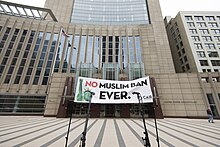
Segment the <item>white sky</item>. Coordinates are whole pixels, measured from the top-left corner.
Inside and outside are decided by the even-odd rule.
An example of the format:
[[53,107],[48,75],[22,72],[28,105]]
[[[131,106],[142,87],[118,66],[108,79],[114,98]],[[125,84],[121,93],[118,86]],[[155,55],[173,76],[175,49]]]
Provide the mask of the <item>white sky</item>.
[[[220,0],[159,0],[161,6],[163,17],[168,16],[175,17],[178,12],[181,11],[220,11]],[[35,6],[42,7],[44,6],[45,0],[2,0],[4,1],[8,1],[10,2],[23,4]]]

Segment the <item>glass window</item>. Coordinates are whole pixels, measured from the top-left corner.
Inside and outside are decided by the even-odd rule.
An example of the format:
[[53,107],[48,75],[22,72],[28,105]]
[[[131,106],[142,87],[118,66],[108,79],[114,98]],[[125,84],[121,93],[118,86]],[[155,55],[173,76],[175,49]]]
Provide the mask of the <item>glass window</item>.
[[191,37],[193,41],[200,41],[200,40],[199,36],[193,36]]
[[192,22],[187,22],[188,27],[195,27],[195,24]]
[[106,36],[102,36],[102,63],[105,63],[106,59],[105,61],[106,53]]
[[200,60],[200,65],[203,66],[209,66],[208,61],[206,60]]
[[203,51],[197,51],[197,55],[200,59],[201,56],[201,58],[206,57],[205,54],[205,52]]
[[64,43],[66,38],[66,34],[65,36],[62,32],[60,35],[59,45],[58,43],[58,49],[57,53],[56,58],[54,69],[54,72],[58,72],[61,61],[62,56],[63,52]]
[[215,20],[214,16],[206,16],[206,19],[209,21],[214,21]]
[[195,29],[189,29],[190,33],[193,34],[197,34],[197,30]]
[[211,109],[213,114],[213,116],[219,116],[216,106],[212,93],[207,93],[206,96],[207,94],[207,98]]
[[69,37],[67,39],[66,45],[64,53],[64,58],[62,70],[63,73],[67,72],[68,64],[69,66],[70,55],[72,47],[71,43],[72,44],[73,35],[69,35]]
[[193,16],[185,16],[185,18],[187,21],[192,20],[193,20],[192,17]]
[[200,21],[204,20],[203,16],[195,16],[195,18],[194,16],[195,20]]
[[219,57],[218,52],[214,52],[208,51],[209,58],[210,57]]
[[80,50],[79,59],[78,63],[84,63],[85,53],[86,42],[87,36],[86,35],[82,35],[81,38],[80,47],[81,45]]
[[94,49],[94,62],[93,62],[95,67],[98,68],[99,64],[99,59],[100,49],[99,45],[100,47],[100,40],[99,36],[95,36]]
[[46,96],[42,96],[20,95],[0,95],[0,101],[3,100],[0,106],[0,112],[5,112],[22,113],[35,113],[43,114],[45,106],[45,102]]
[[86,59],[86,63],[92,63],[92,57],[93,51],[92,53],[93,45],[93,36],[89,36],[88,39],[87,52],[86,51],[87,56]]
[[129,55],[129,59],[130,63],[135,63],[134,51],[133,42],[133,36],[129,36],[128,39]]
[[201,34],[209,34],[209,33],[208,29],[201,29],[199,30]]
[[146,1],[144,0],[135,1],[131,0],[127,1],[111,0],[75,0],[72,13],[71,20],[72,23],[84,24],[88,24],[109,25],[114,25],[133,24],[150,24],[149,20]]
[[212,66],[220,66],[220,60],[211,60]]
[[78,51],[79,39],[79,35],[77,34],[75,34],[74,39],[73,49],[72,52],[71,67],[70,72],[72,73],[76,71],[76,64]]
[[215,45],[212,43],[205,43],[205,47],[208,49],[215,49]]
[[140,43],[140,37],[139,36],[135,36],[135,41],[136,53],[136,57],[137,61],[135,62],[139,63],[142,63],[142,51]]
[[206,23],[202,22],[197,22],[197,26],[200,27],[206,27]]
[[123,68],[127,67],[128,60],[127,49],[127,37],[126,36],[122,36],[122,54]]

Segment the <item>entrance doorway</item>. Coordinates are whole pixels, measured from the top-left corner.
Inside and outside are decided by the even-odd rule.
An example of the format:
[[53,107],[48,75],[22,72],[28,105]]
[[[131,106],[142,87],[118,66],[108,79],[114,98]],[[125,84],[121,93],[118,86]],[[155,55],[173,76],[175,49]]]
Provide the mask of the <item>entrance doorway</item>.
[[106,104],[105,107],[105,117],[115,117],[115,105],[110,104]]

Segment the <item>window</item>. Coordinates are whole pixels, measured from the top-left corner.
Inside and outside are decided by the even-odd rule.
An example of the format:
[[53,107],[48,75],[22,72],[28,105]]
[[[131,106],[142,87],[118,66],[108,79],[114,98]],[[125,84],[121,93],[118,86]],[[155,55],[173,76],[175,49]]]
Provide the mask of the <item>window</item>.
[[185,66],[182,66],[182,71],[185,72]]
[[207,98],[213,114],[213,116],[219,116],[216,106],[212,93],[207,93],[206,96],[207,94]]
[[202,36],[203,41],[210,42],[208,41],[212,41],[212,40],[211,36]]
[[88,38],[87,52],[86,63],[92,63],[92,54],[93,40],[93,36],[90,35]]
[[193,20],[192,17],[193,16],[185,16],[185,19],[188,21]]
[[203,51],[197,51],[197,56],[200,58],[206,57],[205,54],[205,52]]
[[180,63],[183,64],[184,63],[182,58],[181,60],[180,58]]
[[211,60],[212,66],[220,66],[220,60]]
[[176,26],[174,27],[178,27],[178,25],[176,21],[174,25]]
[[200,27],[206,27],[206,24],[203,22],[197,22],[197,26]]
[[43,114],[45,106],[45,102],[46,96],[42,96],[20,95],[0,95],[0,101],[4,100],[3,101],[0,106],[0,112],[7,112],[24,113],[36,113]]
[[74,39],[74,43],[72,47],[73,47],[72,54],[71,63],[70,72],[72,73],[76,71],[76,63],[77,59],[76,61],[77,57],[77,54],[79,49],[78,48],[79,44],[79,40],[80,36],[77,34],[75,34]]
[[127,37],[126,36],[122,36],[122,53],[123,61],[122,59],[123,64],[123,68],[127,67],[128,60],[127,51]]
[[128,39],[129,55],[129,59],[130,63],[134,63],[135,62],[134,53],[133,40],[133,36],[129,36]]
[[218,27],[217,23],[215,22],[210,22],[208,23],[209,27]]
[[206,16],[206,20],[210,21],[214,21],[215,20],[214,16]]
[[210,57],[219,57],[217,52],[212,52],[208,51],[209,58]]
[[220,34],[220,29],[213,29],[211,30],[213,34]]
[[190,68],[189,64],[186,64],[186,69],[189,70],[190,70]]
[[218,41],[220,42],[220,36],[214,36],[215,41],[219,42]]
[[187,56],[184,56],[184,61],[187,62],[188,61]]
[[218,42],[217,47],[218,45],[218,49],[220,49],[220,44]]
[[106,60],[105,61],[106,53],[106,36],[102,36],[102,62],[103,64]]
[[194,44],[196,49],[203,49],[202,44],[200,43],[196,43]]
[[179,45],[177,44],[176,46],[177,50],[180,49]]
[[203,16],[194,16],[194,17],[196,21],[200,21],[204,20]]
[[201,66],[209,66],[208,61],[206,60],[201,60],[199,61]]
[[139,1],[128,0],[124,1],[116,0],[111,1],[111,0],[105,1],[107,0],[75,0],[72,10],[73,10],[71,16],[71,23],[80,24],[85,24],[106,25],[114,25],[135,24],[149,24],[150,22],[148,14],[148,7],[145,5],[147,4],[145,0],[137,0]]
[[195,27],[195,24],[192,22],[187,22],[188,27]]
[[205,43],[205,47],[208,49],[215,49],[215,45],[213,43],[209,44],[210,43]]
[[199,30],[201,34],[209,34],[209,33],[208,29],[201,29]]
[[183,46],[183,42],[181,40],[180,44],[181,48]]
[[82,35],[81,37],[81,41],[80,44],[81,44],[79,58],[79,62],[77,63],[84,63],[85,53],[85,49],[87,40],[87,36],[86,35]]
[[142,51],[140,43],[140,36],[135,36],[135,40],[136,54],[136,61],[137,63],[141,63],[142,61]]
[[197,30],[195,29],[189,29],[190,33],[193,34],[197,34]]
[[192,40],[195,41],[200,41],[200,40],[199,36],[192,36]]

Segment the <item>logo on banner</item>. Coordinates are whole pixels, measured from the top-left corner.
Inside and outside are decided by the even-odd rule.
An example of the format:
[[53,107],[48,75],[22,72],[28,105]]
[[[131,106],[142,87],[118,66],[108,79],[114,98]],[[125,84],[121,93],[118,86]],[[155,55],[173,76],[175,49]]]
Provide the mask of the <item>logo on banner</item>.
[[116,81],[108,80],[96,79],[80,77],[79,76],[78,80],[75,97],[75,102],[79,102],[83,103],[85,102],[89,102],[90,98],[92,103],[138,103],[140,99],[144,102],[142,103],[148,103],[153,102],[153,98],[150,86],[149,77],[137,79],[138,80],[128,81]]

